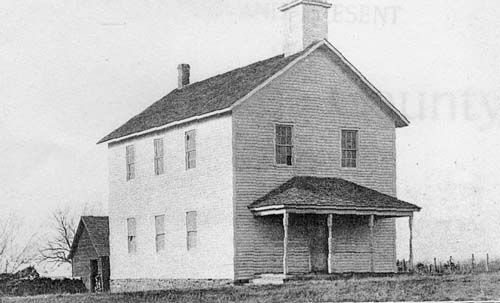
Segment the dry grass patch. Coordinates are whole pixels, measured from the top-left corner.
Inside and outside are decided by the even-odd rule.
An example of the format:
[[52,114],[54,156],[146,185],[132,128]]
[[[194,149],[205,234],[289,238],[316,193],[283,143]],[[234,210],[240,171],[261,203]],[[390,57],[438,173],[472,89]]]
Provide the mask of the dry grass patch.
[[351,301],[420,301],[469,300],[500,300],[500,273],[489,273],[491,274],[448,276],[404,276],[381,278],[356,278],[332,281],[302,281],[292,282],[279,286],[256,286],[252,285],[238,286],[229,286],[211,289],[183,290],[169,290],[149,292],[110,294],[86,294],[64,295],[41,296],[17,298],[4,298],[2,302],[33,303],[43,303],[47,302],[64,303],[105,302],[132,302],[137,303],[170,302],[236,302],[240,303],[251,302],[261,302],[265,303],[278,302],[328,302]]

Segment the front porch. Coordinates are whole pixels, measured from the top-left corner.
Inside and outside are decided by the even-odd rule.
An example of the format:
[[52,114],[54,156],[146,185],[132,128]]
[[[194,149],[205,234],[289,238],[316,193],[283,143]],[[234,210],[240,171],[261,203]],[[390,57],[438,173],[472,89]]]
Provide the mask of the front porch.
[[[409,244],[409,265],[413,265],[413,212],[421,209],[416,206],[345,180],[332,178],[297,177],[292,179],[255,202],[249,207],[254,214],[261,239],[256,245],[256,267],[259,273],[283,274],[286,278],[289,274],[324,273],[329,274],[350,272],[363,273],[396,273],[395,218],[407,217],[410,231]],[[282,268],[277,272],[276,263],[269,259],[277,257],[277,252],[281,253]],[[282,248],[275,246],[281,241]]]
[[[356,215],[332,213],[324,214],[311,212],[299,214],[290,210],[285,210],[282,214],[267,215],[266,222],[273,222],[265,225],[277,228],[276,221],[281,221],[280,233],[282,248],[280,252],[282,256],[282,270],[279,274],[286,275],[303,275],[308,273],[323,274],[352,273],[396,273],[395,238],[395,217],[380,215]],[[408,215],[410,233],[409,242],[409,267],[413,265],[413,215]],[[270,266],[269,271],[262,271],[263,274],[274,272]],[[275,243],[278,236],[274,235]]]

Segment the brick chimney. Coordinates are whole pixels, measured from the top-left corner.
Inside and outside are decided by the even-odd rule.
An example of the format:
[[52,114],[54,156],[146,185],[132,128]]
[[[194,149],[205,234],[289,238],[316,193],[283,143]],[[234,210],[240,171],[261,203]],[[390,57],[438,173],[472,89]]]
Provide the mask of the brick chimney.
[[284,49],[285,57],[303,50],[312,43],[323,39],[327,39],[328,35],[328,10],[332,5],[326,1],[318,0],[296,0],[288,4],[283,5],[279,9],[283,14]]
[[190,82],[190,68],[189,64],[179,64],[177,68],[178,70],[178,89],[180,89],[189,84]]

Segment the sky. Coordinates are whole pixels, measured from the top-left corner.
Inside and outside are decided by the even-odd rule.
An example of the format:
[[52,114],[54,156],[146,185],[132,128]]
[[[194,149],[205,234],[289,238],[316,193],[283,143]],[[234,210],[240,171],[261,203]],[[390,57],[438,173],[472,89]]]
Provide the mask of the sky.
[[[107,147],[95,142],[177,86],[177,63],[190,63],[192,82],[282,53],[281,13],[276,9],[286,0],[227,0],[61,1],[3,1],[0,7],[0,201],[0,215],[12,212],[23,214],[26,229],[38,229],[57,206],[66,205],[77,208],[89,203],[107,205]],[[416,260],[467,258],[473,253],[479,258],[487,253],[500,258],[500,157],[500,42],[500,2],[493,0],[334,0],[329,17],[329,41],[338,49],[410,119],[411,126],[397,130],[397,152],[398,198],[420,205],[424,209],[416,214],[414,228],[414,250]],[[400,259],[408,256],[408,219],[398,219],[397,249]]]

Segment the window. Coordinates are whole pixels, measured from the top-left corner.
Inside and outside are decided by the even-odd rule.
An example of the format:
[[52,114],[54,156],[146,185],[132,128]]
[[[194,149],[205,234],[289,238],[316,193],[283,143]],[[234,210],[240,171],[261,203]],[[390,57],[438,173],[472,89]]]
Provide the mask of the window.
[[358,130],[342,130],[341,146],[342,148],[342,156],[341,163],[342,167],[349,167],[353,168],[357,167],[357,162],[358,140]]
[[191,130],[191,131],[186,132],[185,137],[186,160],[186,169],[196,168],[196,135],[195,130]]
[[154,139],[154,163],[155,175],[160,175],[164,173],[164,149],[163,140],[164,139],[160,138],[158,139]]
[[196,248],[197,229],[197,225],[196,218],[197,220],[197,215],[196,211],[191,211],[186,213],[186,219],[187,239],[187,250],[191,250],[195,248]]
[[128,244],[128,252],[131,253],[135,253],[137,249],[137,245],[136,240],[137,242],[136,235],[136,222],[135,218],[128,218],[127,220],[127,224]]
[[162,251],[165,249],[165,229],[164,222],[165,216],[163,215],[158,215],[160,216],[155,216],[155,230],[156,236],[155,240],[156,246],[156,250],[157,252]]
[[133,145],[128,145],[130,146],[126,146],[126,179],[127,181],[135,178],[135,150]]
[[276,152],[276,164],[291,166],[292,164],[293,153],[292,130],[292,125],[276,125],[276,136],[275,140],[276,146],[275,148]]

